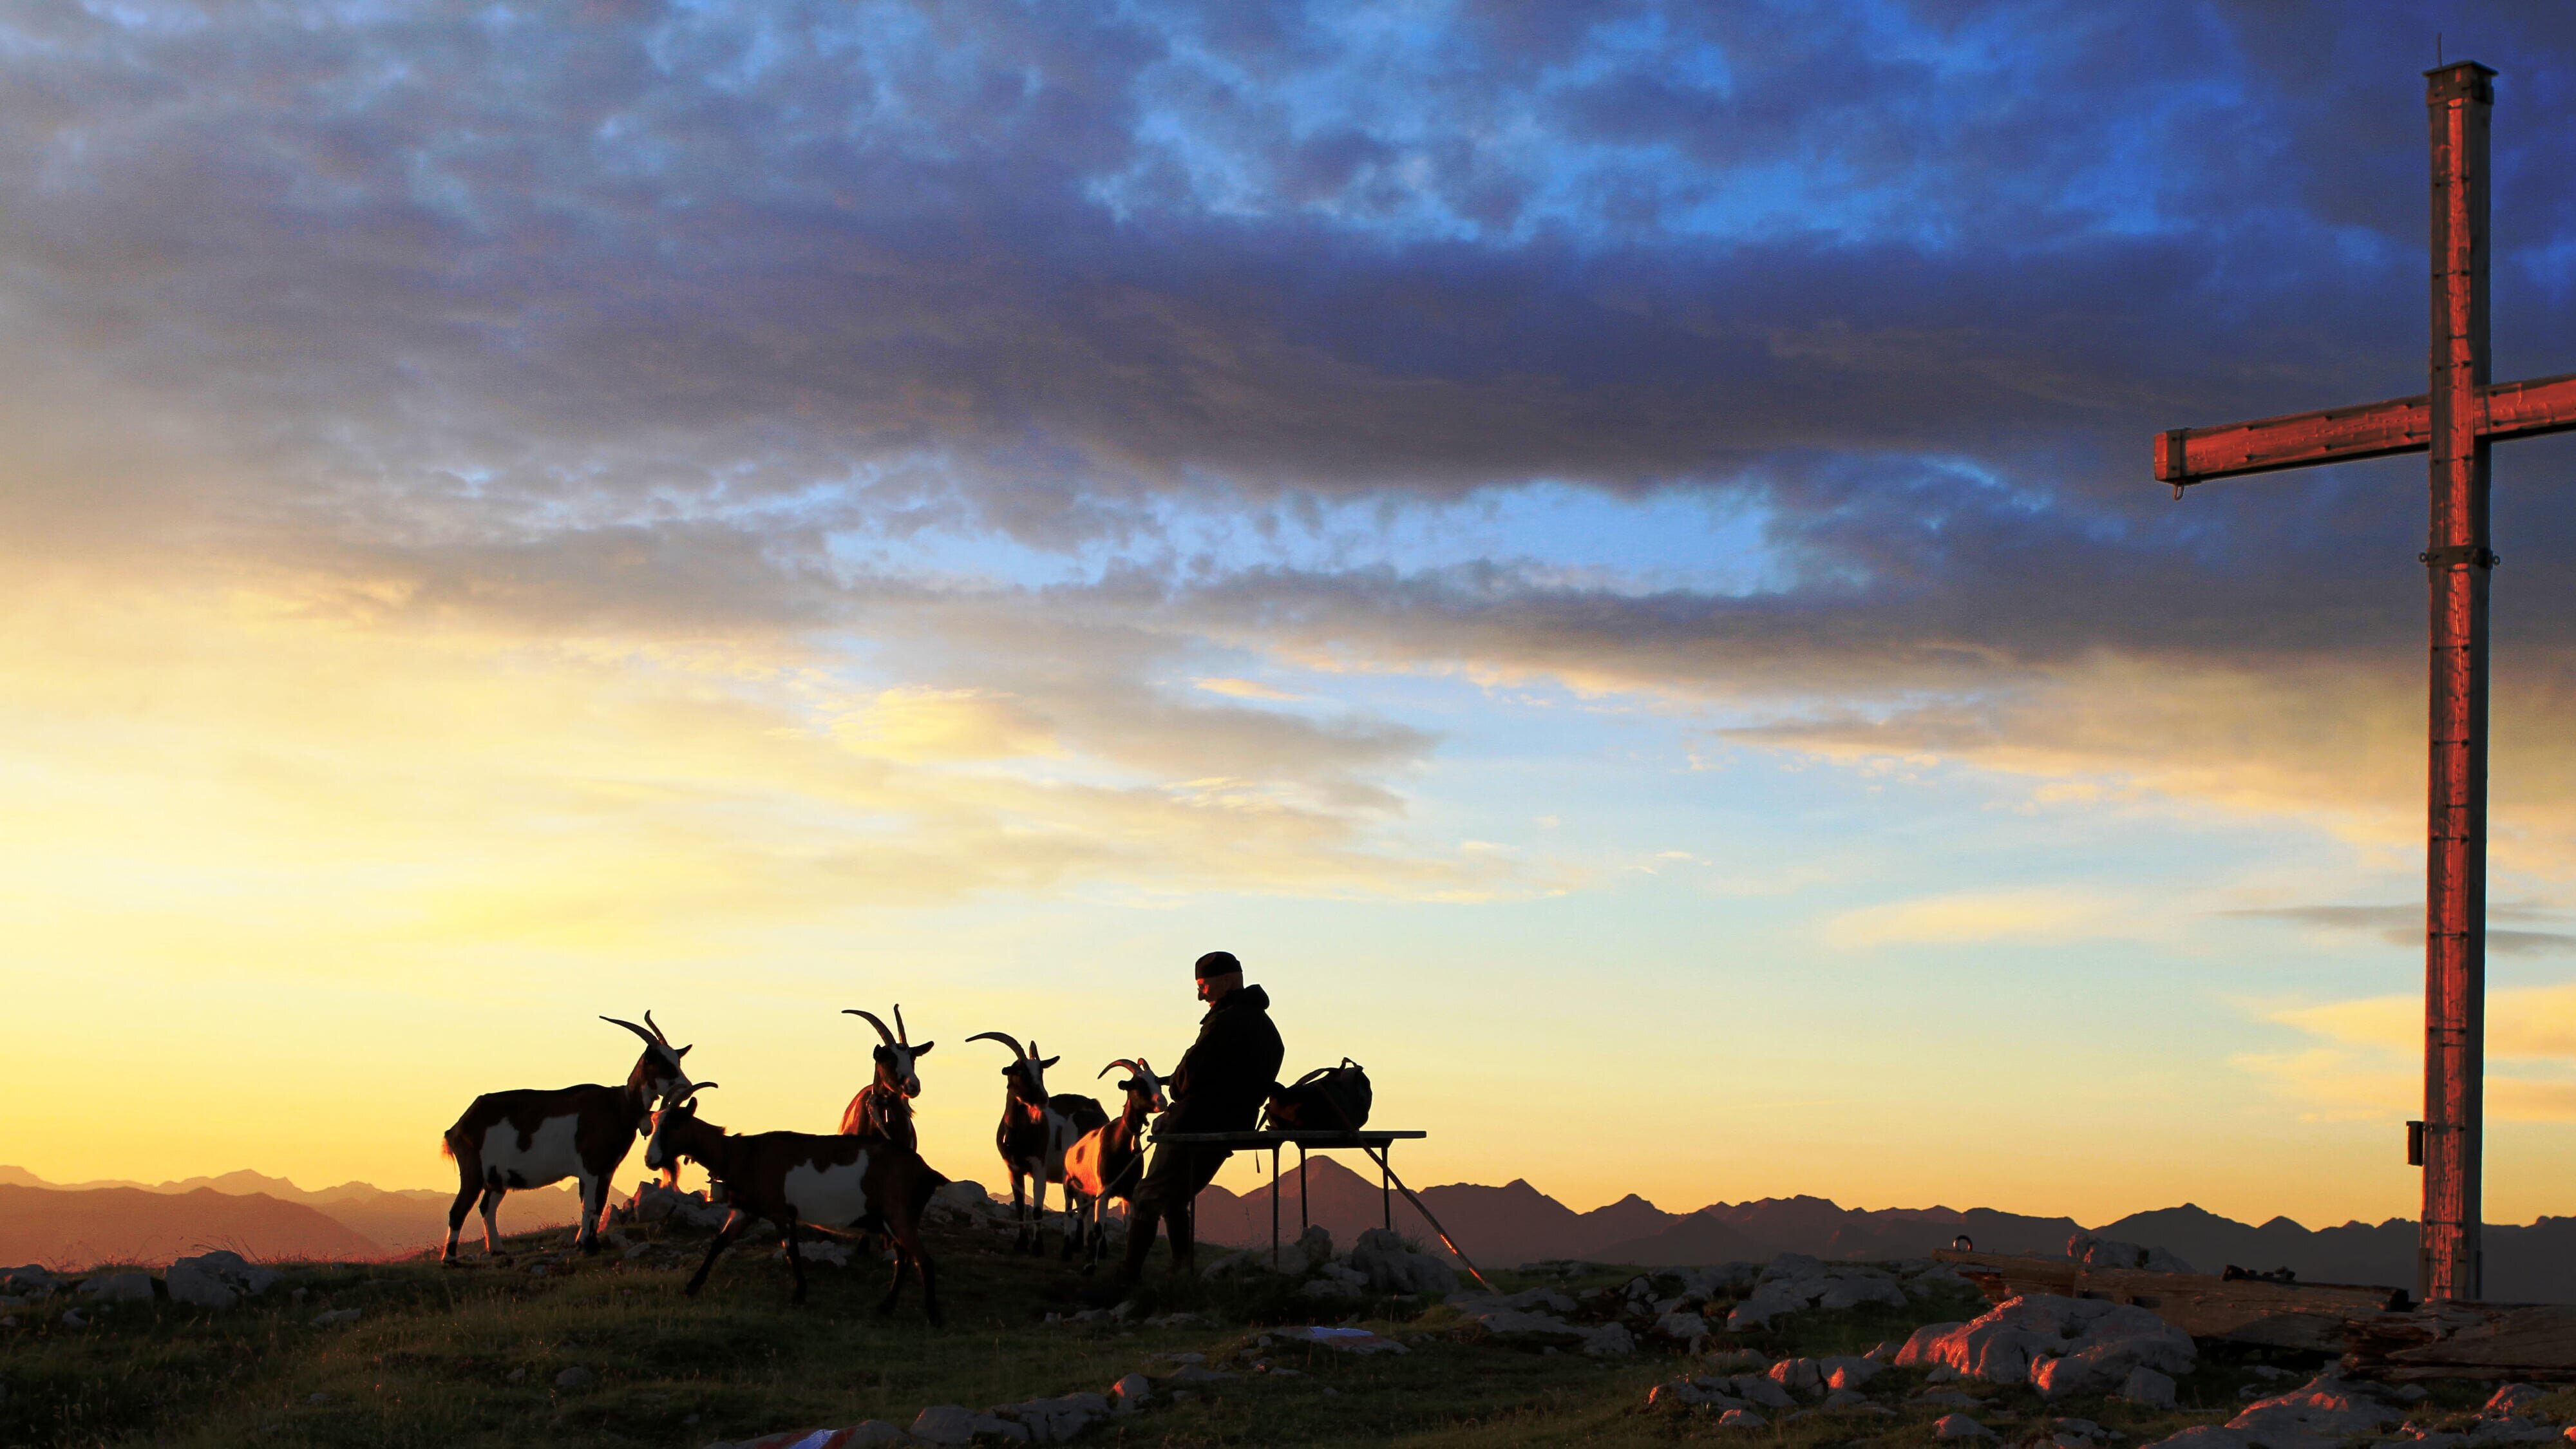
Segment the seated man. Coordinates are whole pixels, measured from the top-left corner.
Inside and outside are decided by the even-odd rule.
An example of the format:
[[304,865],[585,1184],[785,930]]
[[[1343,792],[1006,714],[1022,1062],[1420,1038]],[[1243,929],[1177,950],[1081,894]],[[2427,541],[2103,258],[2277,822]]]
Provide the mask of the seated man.
[[[1198,998],[1210,1004],[1196,1040],[1167,1081],[1173,1104],[1155,1123],[1161,1132],[1217,1132],[1250,1130],[1274,1085],[1285,1050],[1267,1011],[1269,1001],[1261,986],[1244,986],[1241,964],[1230,952],[1208,952],[1195,963]],[[1175,1273],[1188,1273],[1194,1265],[1192,1202],[1231,1153],[1228,1149],[1196,1144],[1161,1144],[1130,1204],[1124,1278],[1130,1282],[1140,1275],[1160,1222],[1168,1221]]]

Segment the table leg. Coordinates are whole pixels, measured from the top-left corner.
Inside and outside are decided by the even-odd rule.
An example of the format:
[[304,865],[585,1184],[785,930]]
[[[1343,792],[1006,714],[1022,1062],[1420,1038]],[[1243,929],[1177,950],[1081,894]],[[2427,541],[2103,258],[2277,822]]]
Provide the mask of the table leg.
[[1301,1236],[1311,1225],[1308,1203],[1307,1153],[1304,1145],[1301,1141],[1298,1145],[1300,1153]]
[[1273,1234],[1272,1251],[1272,1265],[1274,1270],[1278,1267],[1280,1247],[1280,1214],[1279,1201],[1281,1186],[1279,1171],[1280,1165],[1280,1149],[1275,1143],[1272,1147],[1271,1169]]
[[1385,1229],[1392,1231],[1391,1191],[1389,1185],[1391,1166],[1387,1159],[1391,1157],[1391,1142],[1386,1158],[1381,1158],[1381,1188],[1382,1210]]

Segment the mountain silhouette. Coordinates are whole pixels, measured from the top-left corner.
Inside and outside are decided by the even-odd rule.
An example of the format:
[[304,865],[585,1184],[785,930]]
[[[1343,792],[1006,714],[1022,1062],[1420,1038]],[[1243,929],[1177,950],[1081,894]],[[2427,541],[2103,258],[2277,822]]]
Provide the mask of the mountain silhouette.
[[[20,1191],[52,1195],[22,1199],[27,1221],[0,1215],[0,1244],[33,1244],[20,1250],[0,1245],[0,1263],[40,1262],[64,1268],[100,1261],[157,1263],[206,1247],[229,1247],[246,1255],[351,1259],[388,1257],[443,1243],[453,1192],[435,1189],[389,1190],[354,1181],[315,1191],[249,1170],[148,1184],[123,1179],[54,1184],[22,1168],[0,1165],[0,1193]],[[579,1195],[568,1185],[509,1193],[499,1212],[504,1232],[570,1225],[579,1218]],[[58,1199],[65,1195],[129,1194],[135,1197],[83,1197],[88,1203],[109,1205],[97,1224],[79,1224],[74,1207]],[[480,1218],[468,1217],[467,1236],[479,1240]],[[278,1244],[256,1252],[242,1243]],[[273,1207],[239,1206],[255,1200]]]

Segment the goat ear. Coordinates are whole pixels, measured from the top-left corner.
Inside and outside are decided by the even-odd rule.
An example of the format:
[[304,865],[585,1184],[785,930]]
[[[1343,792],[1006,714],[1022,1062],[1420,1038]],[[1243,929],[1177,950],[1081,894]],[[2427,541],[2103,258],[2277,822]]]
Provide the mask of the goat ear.
[[1049,1068],[1055,1065],[1061,1060],[1061,1056],[1051,1056],[1038,1061],[1038,1065],[1042,1068]]
[[678,1048],[675,1053],[675,1057],[685,1057],[693,1048],[693,1044]]
[[933,1041],[914,1045],[911,1049],[913,1055],[917,1058],[928,1054],[935,1044]]

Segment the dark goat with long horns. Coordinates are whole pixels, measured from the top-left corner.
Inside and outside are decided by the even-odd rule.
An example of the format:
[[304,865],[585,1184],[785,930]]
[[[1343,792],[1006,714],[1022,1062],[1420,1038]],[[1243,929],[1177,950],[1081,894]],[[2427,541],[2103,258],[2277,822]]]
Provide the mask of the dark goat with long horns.
[[915,1061],[931,1051],[935,1043],[910,1044],[899,1003],[894,1008],[896,1027],[890,1031],[882,1020],[866,1010],[846,1009],[842,1013],[861,1017],[875,1028],[883,1040],[873,1051],[874,1080],[851,1099],[844,1112],[839,1129],[842,1134],[884,1137],[908,1150],[918,1150],[911,1103],[922,1091]]
[[692,1048],[672,1046],[648,1010],[645,1027],[616,1018],[600,1018],[634,1032],[645,1045],[624,1086],[580,1085],[551,1090],[523,1089],[479,1095],[443,1136],[442,1153],[457,1162],[461,1185],[451,1206],[442,1262],[456,1262],[461,1225],[479,1194],[487,1254],[497,1252],[497,1207],[507,1191],[544,1187],[567,1177],[576,1179],[584,1208],[574,1242],[586,1253],[598,1251],[597,1232],[613,1177],[636,1138],[648,1129],[654,1103],[690,1086],[680,1059]]
[[1083,1271],[1090,1272],[1102,1252],[1107,1201],[1113,1198],[1131,1202],[1143,1172],[1146,1127],[1151,1117],[1169,1107],[1160,1080],[1143,1058],[1115,1060],[1098,1075],[1122,1068],[1130,1074],[1118,1084],[1126,1095],[1122,1116],[1086,1133],[1068,1151],[1065,1169],[1067,1192],[1089,1202],[1088,1224],[1077,1218],[1076,1232],[1087,1244]]
[[719,1255],[753,1219],[773,1223],[785,1243],[793,1284],[792,1301],[802,1303],[806,1294],[800,1239],[807,1226],[833,1233],[877,1233],[891,1239],[897,1253],[891,1283],[878,1308],[881,1313],[893,1310],[907,1274],[917,1267],[922,1282],[925,1318],[939,1324],[935,1267],[920,1236],[921,1215],[944,1179],[915,1152],[879,1137],[774,1132],[736,1135],[697,1117],[694,1092],[667,1105],[656,1117],[645,1161],[657,1171],[686,1157],[697,1162],[723,1187],[730,1212],[683,1292],[696,1296]]
[[[1006,1100],[997,1133],[997,1148],[1012,1178],[1014,1216],[1018,1224],[1014,1252],[1042,1252],[1042,1231],[1047,1186],[1065,1182],[1065,1155],[1075,1141],[1110,1119],[1101,1104],[1091,1097],[1072,1094],[1048,1096],[1043,1072],[1060,1058],[1040,1058],[1033,1041],[1025,1048],[1008,1034],[985,1031],[968,1040],[993,1040],[1012,1050],[1014,1061],[1002,1070],[1006,1080]],[[1067,1230],[1062,1257],[1070,1261],[1077,1251],[1081,1206],[1071,1185],[1066,1184],[1065,1208],[1074,1226]],[[1025,1188],[1032,1180],[1035,1186],[1033,1203]]]

